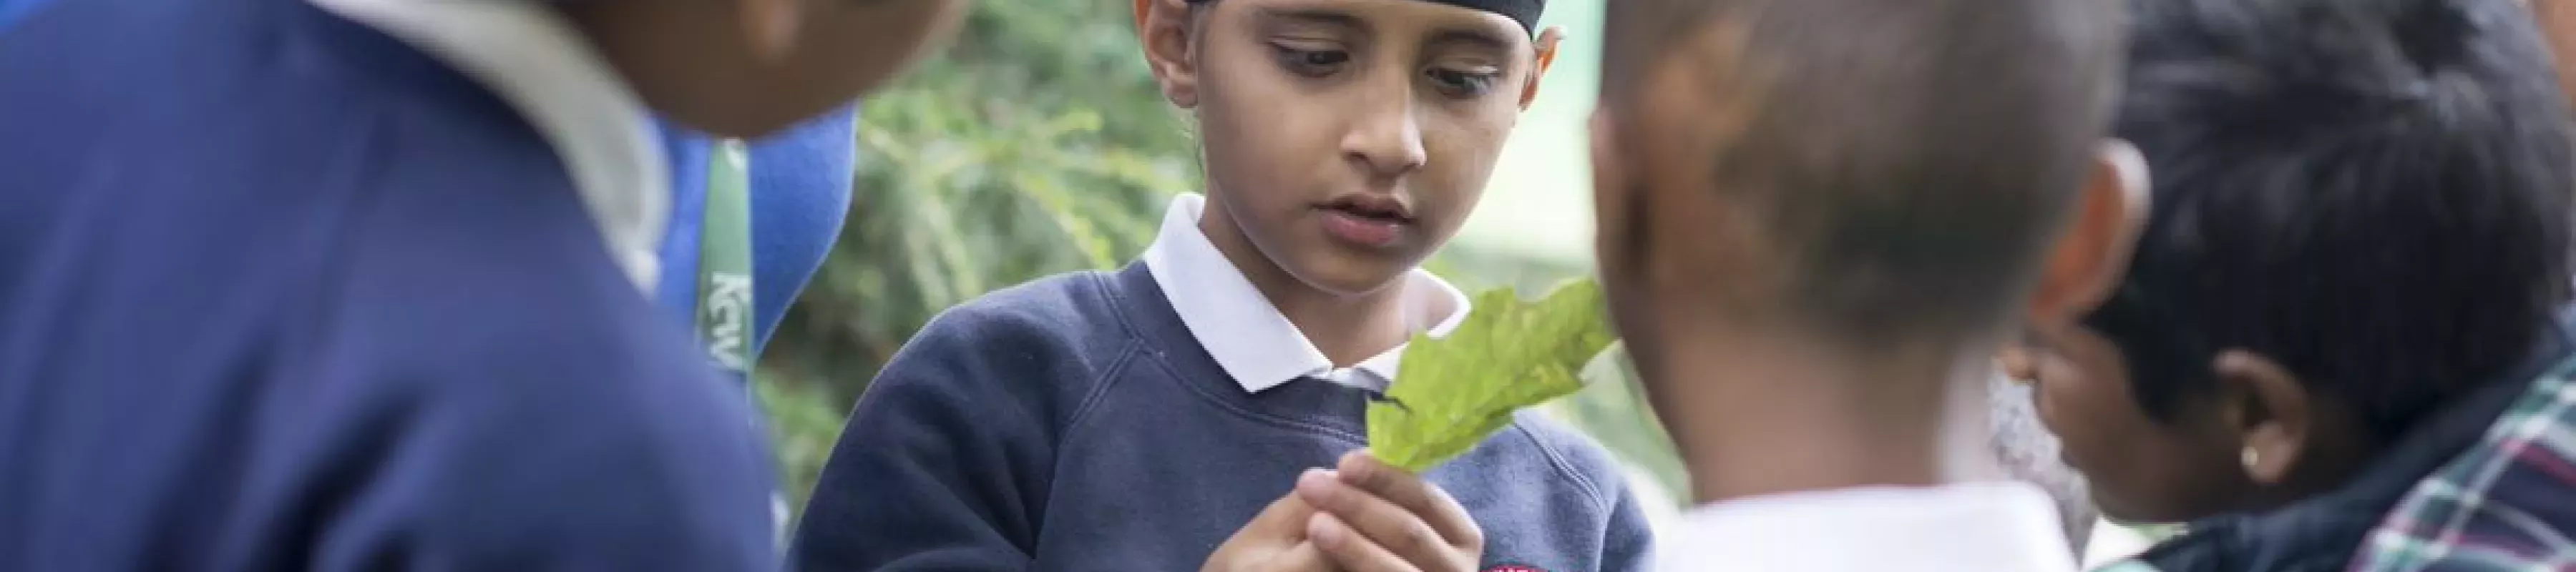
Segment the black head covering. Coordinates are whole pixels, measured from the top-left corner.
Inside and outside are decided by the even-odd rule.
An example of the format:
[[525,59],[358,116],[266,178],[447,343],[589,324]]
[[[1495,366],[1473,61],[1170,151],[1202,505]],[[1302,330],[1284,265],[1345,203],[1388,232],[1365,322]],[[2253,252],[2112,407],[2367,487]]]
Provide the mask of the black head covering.
[[[1511,19],[1523,27],[1525,31],[1534,34],[1536,25],[1544,10],[1546,0],[1414,0],[1454,6],[1495,13]],[[1187,0],[1195,4],[1209,3],[1216,0]]]

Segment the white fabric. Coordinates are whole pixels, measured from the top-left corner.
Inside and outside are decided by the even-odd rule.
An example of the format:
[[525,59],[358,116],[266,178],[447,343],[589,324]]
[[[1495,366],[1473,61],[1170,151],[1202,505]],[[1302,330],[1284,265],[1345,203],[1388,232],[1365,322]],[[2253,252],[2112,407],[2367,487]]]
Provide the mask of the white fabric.
[[2049,497],[2022,483],[1994,482],[1919,488],[1880,487],[1793,493],[1712,503],[1685,513],[1680,527],[1659,540],[1656,571],[1674,572],[2072,572],[2076,566]]
[[659,278],[658,246],[670,217],[669,172],[646,107],[582,36],[556,12],[540,3],[503,0],[439,1],[407,0],[311,0],[315,5],[415,46],[480,82],[528,117],[559,155],[616,263],[643,294],[650,295]]
[[[1404,346],[1400,345],[1347,368],[1338,368],[1264,296],[1198,229],[1206,198],[1196,194],[1183,194],[1171,202],[1156,239],[1142,255],[1149,271],[1193,337],[1246,392],[1257,393],[1308,375],[1351,387],[1383,391],[1393,382]],[[1436,292],[1451,299],[1455,311],[1444,317],[1429,316],[1436,306],[1431,300],[1407,300],[1416,324],[1433,323],[1425,332],[1437,338],[1454,330],[1470,310],[1470,299],[1450,283],[1425,270],[1415,269],[1405,277],[1415,285],[1408,292]]]

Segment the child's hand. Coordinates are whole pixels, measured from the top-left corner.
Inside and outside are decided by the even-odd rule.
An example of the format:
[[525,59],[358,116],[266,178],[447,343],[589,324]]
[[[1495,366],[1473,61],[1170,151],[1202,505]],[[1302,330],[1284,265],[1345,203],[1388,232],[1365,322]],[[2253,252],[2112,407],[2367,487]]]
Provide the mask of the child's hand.
[[1416,475],[1394,467],[1361,451],[1343,456],[1337,472],[1311,471],[1299,479],[1297,495],[1316,510],[1307,525],[1310,541],[1344,568],[1357,572],[1472,572],[1480,561],[1484,539],[1467,511],[1445,492]]
[[1202,572],[1327,572],[1339,570],[1307,537],[1306,527],[1315,510],[1293,492],[1273,503],[1214,551],[1202,567]]

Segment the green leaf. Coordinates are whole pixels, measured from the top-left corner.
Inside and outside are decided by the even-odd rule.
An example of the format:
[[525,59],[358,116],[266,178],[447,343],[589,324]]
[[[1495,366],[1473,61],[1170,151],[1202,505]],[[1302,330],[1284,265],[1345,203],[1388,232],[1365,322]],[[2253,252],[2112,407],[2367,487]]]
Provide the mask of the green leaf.
[[1564,284],[1536,302],[1524,301],[1508,288],[1485,291],[1474,298],[1474,309],[1458,328],[1439,340],[1419,335],[1408,345],[1387,400],[1370,404],[1366,414],[1372,453],[1392,464],[1419,473],[1468,451],[1492,433],[1508,425],[1514,411],[1572,393],[1584,387],[1578,372],[1594,357],[1611,344],[1614,336],[1603,310],[1603,296],[1596,282],[1585,280]]

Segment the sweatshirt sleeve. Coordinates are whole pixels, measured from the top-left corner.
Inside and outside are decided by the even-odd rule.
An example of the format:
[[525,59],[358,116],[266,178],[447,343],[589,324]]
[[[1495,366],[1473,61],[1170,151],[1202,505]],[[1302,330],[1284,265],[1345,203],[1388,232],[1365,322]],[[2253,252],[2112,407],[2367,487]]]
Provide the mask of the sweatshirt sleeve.
[[[634,570],[763,571],[777,567],[779,539],[767,499],[775,477],[745,400],[728,390],[676,337],[621,334],[618,325],[563,327],[593,321],[530,319],[513,335],[480,328],[435,341],[415,337],[371,338],[363,345],[386,350],[338,356],[335,378],[367,381],[314,386],[303,398],[325,421],[281,442],[319,445],[289,460],[308,484],[281,488],[329,501],[296,518],[316,519],[310,568],[317,570],[513,570],[540,571]],[[654,326],[638,311],[631,331]]]
[[1604,541],[1601,570],[1605,572],[1646,572],[1652,568],[1653,530],[1638,499],[1634,494],[1624,492],[1627,487],[1620,487],[1624,490],[1615,499]]
[[1049,356],[1062,354],[1037,327],[1001,312],[970,304],[937,318],[895,355],[858,401],[820,477],[790,551],[792,566],[804,571],[1001,571],[1026,569],[1031,563],[1055,449],[1048,395],[1064,378]]

